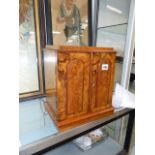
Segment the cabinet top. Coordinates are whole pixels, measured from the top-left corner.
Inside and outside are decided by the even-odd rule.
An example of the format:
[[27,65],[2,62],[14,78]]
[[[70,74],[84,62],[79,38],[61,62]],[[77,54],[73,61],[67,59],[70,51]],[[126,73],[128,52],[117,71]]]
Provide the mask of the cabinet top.
[[94,47],[90,46],[64,46],[66,45],[57,46],[47,45],[44,50],[45,51],[47,52],[52,50],[56,51],[54,50],[61,52],[106,52],[115,53],[117,52],[113,50],[115,49],[108,47],[96,47],[92,46]]

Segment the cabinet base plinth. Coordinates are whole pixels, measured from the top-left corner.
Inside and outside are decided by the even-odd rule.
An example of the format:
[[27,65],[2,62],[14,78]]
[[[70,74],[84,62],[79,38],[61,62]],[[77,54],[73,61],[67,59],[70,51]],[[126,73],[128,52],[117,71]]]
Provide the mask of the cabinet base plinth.
[[49,103],[45,103],[45,107],[50,116],[60,131],[62,131],[78,126],[89,122],[92,121],[108,116],[112,114],[114,110],[113,109],[112,107],[108,108],[105,109],[100,111],[94,112],[90,112],[83,115],[75,116],[74,118],[74,116],[70,118],[67,118],[61,121],[58,121],[58,119],[51,108],[48,104]]

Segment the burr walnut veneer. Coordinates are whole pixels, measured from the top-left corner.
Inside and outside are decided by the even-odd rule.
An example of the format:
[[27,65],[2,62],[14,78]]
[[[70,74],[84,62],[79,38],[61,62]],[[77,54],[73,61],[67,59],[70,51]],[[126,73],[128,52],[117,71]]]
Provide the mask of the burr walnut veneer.
[[106,116],[112,114],[113,110],[112,105],[112,94],[114,78],[115,56],[115,51],[111,48],[84,47],[74,46],[61,46],[57,47],[51,46],[47,46],[44,52],[45,72],[46,99],[45,106],[48,112],[55,122],[58,127],[63,130],[74,126]]

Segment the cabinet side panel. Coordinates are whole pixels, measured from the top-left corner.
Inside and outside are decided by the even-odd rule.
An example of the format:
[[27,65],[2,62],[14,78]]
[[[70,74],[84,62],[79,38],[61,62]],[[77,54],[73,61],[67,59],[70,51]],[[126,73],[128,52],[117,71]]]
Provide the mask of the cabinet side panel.
[[57,59],[57,55],[56,51],[53,51],[49,52],[44,52],[44,57],[45,73],[45,79],[46,91],[48,92],[52,90],[55,90],[56,92],[56,71]]
[[44,54],[44,59],[45,81],[45,88],[46,96],[46,100],[51,108],[53,109],[56,114],[57,112],[57,108],[56,95],[55,97],[56,91],[56,73],[57,57],[57,52],[53,50],[54,51],[45,51]]

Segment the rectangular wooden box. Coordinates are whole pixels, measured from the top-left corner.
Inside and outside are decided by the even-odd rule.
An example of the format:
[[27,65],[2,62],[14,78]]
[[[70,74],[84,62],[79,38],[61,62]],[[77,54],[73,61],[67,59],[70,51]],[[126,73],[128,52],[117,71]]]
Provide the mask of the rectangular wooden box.
[[114,78],[115,56],[115,51],[111,48],[84,47],[76,46],[61,46],[57,47],[53,46],[47,46],[44,52],[45,81],[46,91],[46,101],[45,106],[48,112],[59,128],[63,130],[72,127],[79,125],[83,123],[97,119],[112,114],[113,110],[112,105],[112,94]]

